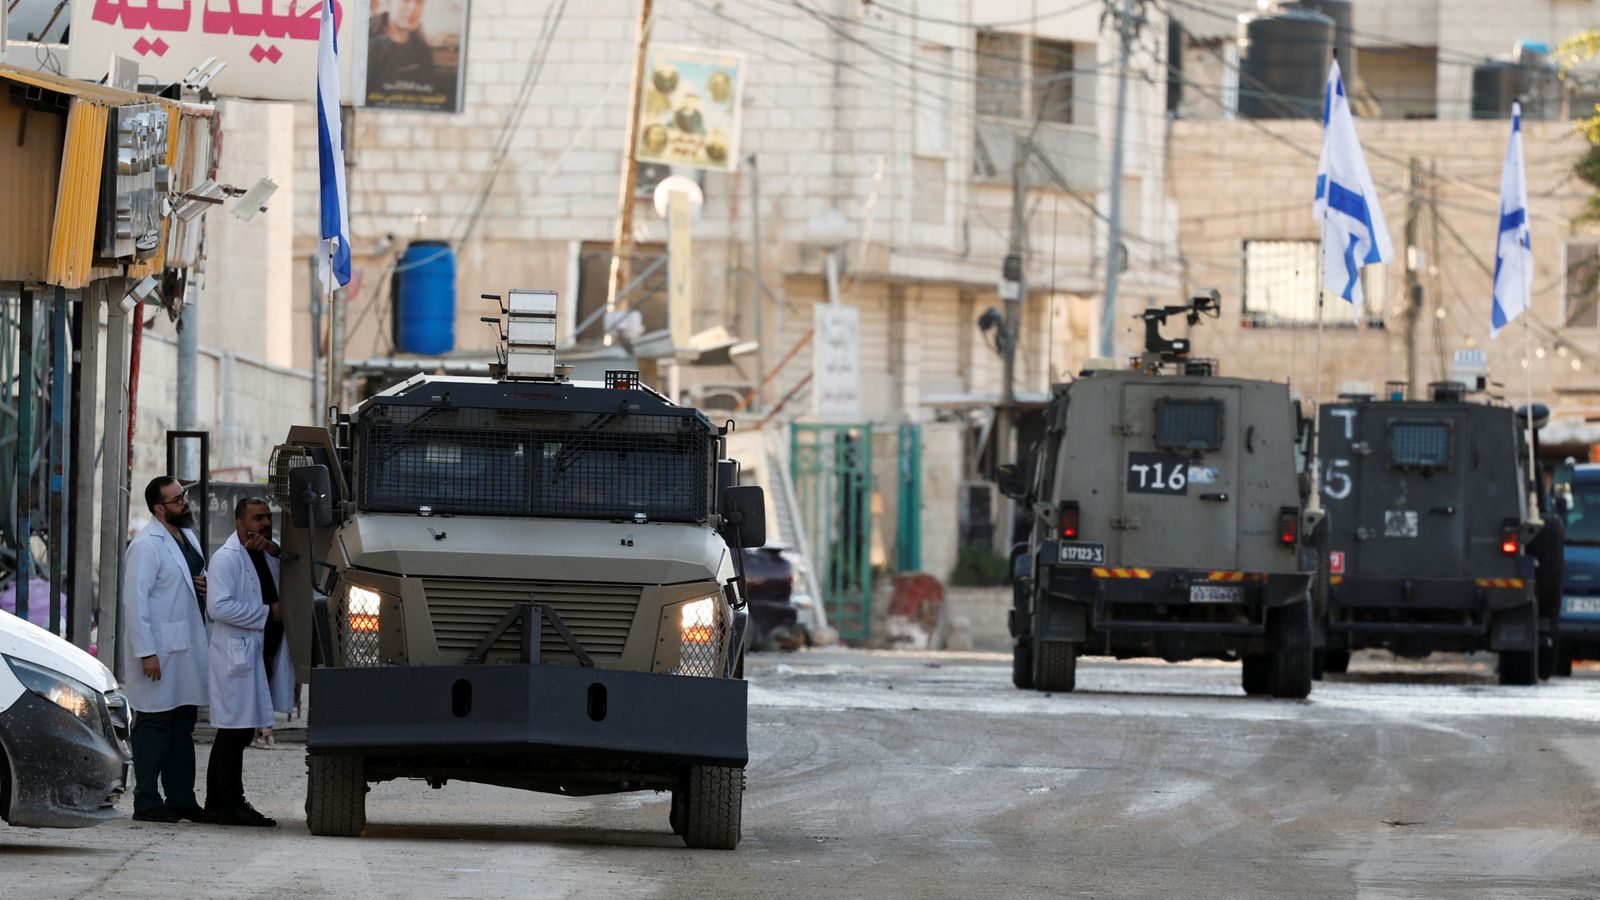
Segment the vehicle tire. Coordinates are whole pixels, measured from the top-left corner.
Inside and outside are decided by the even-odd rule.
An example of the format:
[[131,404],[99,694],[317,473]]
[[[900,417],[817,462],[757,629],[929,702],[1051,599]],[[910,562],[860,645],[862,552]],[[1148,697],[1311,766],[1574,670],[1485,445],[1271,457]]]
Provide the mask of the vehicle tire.
[[1500,651],[1498,658],[1498,669],[1499,683],[1503,685],[1518,685],[1523,686],[1536,685],[1538,681],[1538,649],[1536,644],[1534,649],[1523,651]]
[[1268,670],[1269,692],[1276,698],[1302,699],[1309,695],[1312,684],[1313,625],[1311,611],[1311,599],[1309,594],[1294,602],[1268,611],[1268,635],[1272,650]]
[[359,836],[366,826],[365,799],[368,788],[364,776],[364,759],[358,756],[309,756],[306,810],[308,829],[312,835],[354,837]]
[[1075,688],[1075,676],[1077,649],[1074,643],[1059,641],[1039,641],[1036,648],[1037,657],[1034,672],[1035,688],[1042,692],[1072,692]]
[[1247,654],[1242,659],[1242,686],[1245,693],[1252,696],[1266,694],[1269,690],[1269,679],[1270,657],[1256,654]]
[[671,791],[669,822],[674,833],[681,836],[685,831],[684,821],[686,802],[685,798],[686,792],[680,788]]
[[682,837],[687,847],[694,849],[710,849],[731,850],[736,848],[741,837],[742,803],[745,781],[743,768],[708,766],[692,766],[689,770],[687,785],[683,792]]
[[1321,649],[1314,649],[1312,656],[1312,677],[1313,681],[1319,681],[1323,680],[1325,672],[1325,650]]
[[1034,683],[1031,636],[1024,635],[1014,643],[1013,654],[1013,665],[1012,678],[1014,687],[1024,690],[1032,690]]
[[1554,668],[1554,674],[1559,677],[1568,677],[1572,676],[1573,660],[1569,655],[1562,653],[1557,655],[1557,657]]
[[1323,669],[1324,673],[1344,674],[1348,670],[1351,659],[1351,651],[1346,650],[1324,649],[1323,654]]

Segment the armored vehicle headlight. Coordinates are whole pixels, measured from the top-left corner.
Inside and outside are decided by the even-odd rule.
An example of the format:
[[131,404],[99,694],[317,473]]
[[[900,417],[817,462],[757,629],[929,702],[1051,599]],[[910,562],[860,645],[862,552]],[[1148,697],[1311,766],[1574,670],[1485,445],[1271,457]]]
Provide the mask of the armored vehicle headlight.
[[380,629],[383,595],[374,589],[351,583],[345,590],[343,615],[340,621],[340,642],[343,650],[344,666],[376,666],[382,664],[380,652]]
[[[720,595],[712,594],[668,606],[663,609],[662,631],[663,654],[657,661],[661,668],[674,674],[717,677],[723,670],[723,657],[726,627]],[[678,627],[677,648],[669,647],[672,640],[670,629],[675,619]],[[677,649],[674,662],[672,649]]]
[[368,632],[378,632],[381,606],[381,596],[378,592],[359,586],[351,586],[348,593],[347,606],[351,631]]
[[715,641],[717,636],[716,621],[716,601],[714,597],[707,597],[684,604],[680,609],[680,624],[682,639],[685,644],[710,644]]

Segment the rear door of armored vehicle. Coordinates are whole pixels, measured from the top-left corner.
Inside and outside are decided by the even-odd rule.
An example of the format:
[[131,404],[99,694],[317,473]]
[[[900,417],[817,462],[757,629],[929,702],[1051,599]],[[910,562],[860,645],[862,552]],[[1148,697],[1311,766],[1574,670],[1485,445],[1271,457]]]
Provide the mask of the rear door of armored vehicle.
[[1119,476],[1120,507],[1112,531],[1111,565],[1126,567],[1229,570],[1237,568],[1239,524],[1239,445],[1232,432],[1239,422],[1239,388],[1231,384],[1130,383],[1123,388],[1121,429],[1125,451]]
[[1343,573],[1359,576],[1461,577],[1465,573],[1468,525],[1475,512],[1466,480],[1471,477],[1472,444],[1465,409],[1443,405],[1408,404],[1390,407],[1352,405],[1329,408],[1321,449],[1324,472],[1323,489],[1335,527],[1344,533]]

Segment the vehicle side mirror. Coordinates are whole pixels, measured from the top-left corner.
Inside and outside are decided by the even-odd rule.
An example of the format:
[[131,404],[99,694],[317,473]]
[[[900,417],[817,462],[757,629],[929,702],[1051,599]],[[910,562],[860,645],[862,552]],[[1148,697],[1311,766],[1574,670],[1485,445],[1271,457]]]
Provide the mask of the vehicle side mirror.
[[760,486],[730,486],[723,491],[721,507],[722,525],[720,533],[732,548],[754,548],[766,545],[766,522],[764,492]]
[[1013,498],[1020,498],[1025,494],[1026,490],[1020,473],[1014,464],[1004,464],[998,467],[996,481],[999,489],[1005,496]]
[[292,467],[289,474],[289,487],[292,522],[296,528],[319,527],[330,527],[334,521],[331,494],[331,480],[328,468],[322,464]]

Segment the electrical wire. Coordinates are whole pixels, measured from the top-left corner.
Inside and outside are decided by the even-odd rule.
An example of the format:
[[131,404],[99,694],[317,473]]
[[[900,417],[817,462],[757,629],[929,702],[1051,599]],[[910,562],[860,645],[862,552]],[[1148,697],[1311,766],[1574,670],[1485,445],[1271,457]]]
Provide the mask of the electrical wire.
[[985,22],[975,22],[940,18],[922,14],[872,0],[863,0],[863,5],[868,9],[874,9],[915,21],[930,24],[957,26],[977,30],[985,30],[1035,24],[1039,22],[1069,14],[1099,4],[1103,0],[1091,0],[1017,19]]

